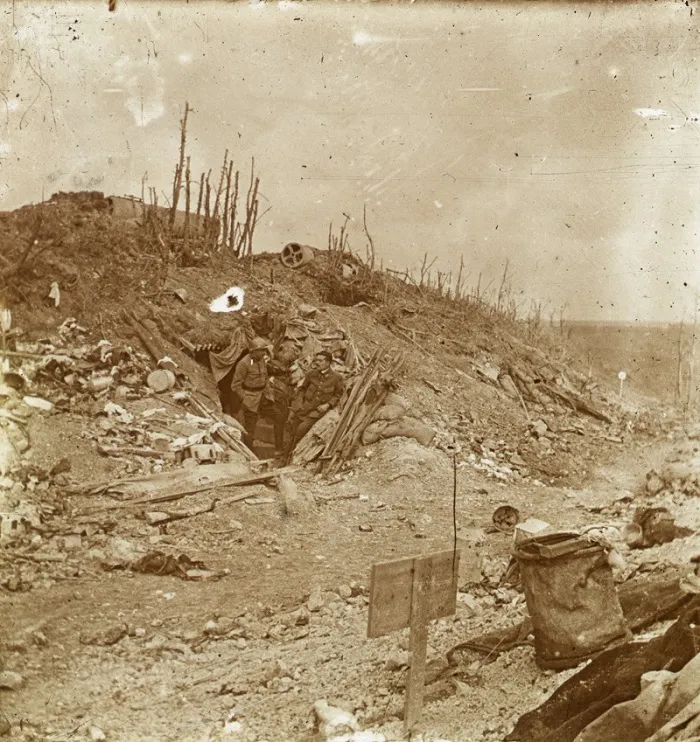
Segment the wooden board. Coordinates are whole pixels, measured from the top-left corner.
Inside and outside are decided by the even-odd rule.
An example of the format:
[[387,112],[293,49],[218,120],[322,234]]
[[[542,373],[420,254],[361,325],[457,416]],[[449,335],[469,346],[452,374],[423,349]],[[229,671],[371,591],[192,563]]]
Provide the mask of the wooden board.
[[432,571],[431,558],[427,557],[414,559],[411,604],[410,627],[410,649],[409,668],[406,686],[406,693],[404,717],[404,729],[408,732],[414,727],[420,717],[423,703],[425,680],[429,616],[431,611],[430,596]]
[[447,551],[407,558],[373,565],[371,574],[368,634],[369,638],[378,637],[410,626],[412,606],[415,562],[418,558],[422,562],[429,559],[426,594],[429,607],[426,618],[428,621],[454,614],[456,610],[457,575],[459,568],[459,552]]

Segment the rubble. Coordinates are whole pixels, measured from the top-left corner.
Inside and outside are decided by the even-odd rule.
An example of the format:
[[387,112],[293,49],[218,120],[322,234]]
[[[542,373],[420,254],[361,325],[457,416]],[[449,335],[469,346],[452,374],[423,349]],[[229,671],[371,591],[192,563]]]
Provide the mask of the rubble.
[[[54,621],[23,640],[22,662],[30,682],[5,696],[15,708],[37,702],[38,723],[24,726],[37,738],[65,736],[69,714],[85,737],[127,739],[136,726],[154,738],[202,732],[251,739],[302,738],[312,730],[311,702],[325,697],[327,714],[339,708],[350,725],[328,730],[330,739],[398,739],[408,645],[403,635],[365,643],[368,592],[358,583],[373,558],[402,555],[409,548],[452,547],[452,456],[456,451],[458,467],[457,517],[474,523],[459,530],[460,590],[456,616],[436,622],[430,645],[425,738],[501,740],[522,712],[553,692],[573,671],[546,674],[537,669],[524,595],[508,560],[514,538],[551,532],[531,517],[516,528],[495,529],[490,514],[505,502],[550,524],[589,518],[579,501],[603,512],[590,536],[615,540],[627,564],[613,568],[625,618],[635,630],[660,631],[652,622],[666,620],[687,603],[693,585],[686,574],[675,588],[626,599],[628,586],[660,575],[700,550],[679,528],[688,524],[675,501],[632,502],[585,490],[576,498],[544,485],[584,477],[614,443],[622,456],[635,443],[615,401],[584,385],[573,369],[520,346],[494,326],[484,342],[428,325],[432,309],[396,298],[396,308],[362,302],[351,308],[330,308],[312,283],[327,257],[319,250],[311,261],[294,272],[281,270],[276,256],[255,258],[247,274],[222,261],[221,281],[246,283],[246,306],[240,313],[209,315],[210,293],[224,290],[204,268],[177,270],[157,297],[145,283],[128,317],[111,308],[100,316],[100,335],[76,312],[46,337],[16,335],[0,396],[0,509],[3,518],[0,582],[16,616],[43,604]],[[280,338],[301,350],[294,377],[301,380],[315,351],[328,348],[353,397],[348,406],[329,413],[297,448],[292,468],[277,469],[242,444],[240,424],[216,409],[216,390],[206,360],[226,348],[248,311],[252,322],[269,322],[268,340],[274,337],[274,316],[284,314]],[[656,537],[636,551],[631,506],[666,507],[674,520],[674,542]],[[375,319],[389,310],[411,324],[405,342]],[[38,703],[35,677],[57,675],[51,708]],[[465,660],[447,666],[445,649],[481,632],[492,634],[453,654]],[[68,282],[61,279],[61,312],[76,308]],[[486,342],[486,348],[441,356],[437,343],[453,348]],[[42,441],[48,426],[55,426],[56,446],[47,457]],[[268,280],[270,266],[300,286]],[[415,343],[417,332],[435,353],[426,356]],[[362,272],[345,264],[344,280],[353,282]],[[681,494],[663,480],[660,496]],[[503,701],[491,702],[496,687],[503,687]],[[386,354],[376,368],[372,363],[378,348]],[[410,348],[400,368],[401,348]],[[270,605],[279,593],[284,605]]]

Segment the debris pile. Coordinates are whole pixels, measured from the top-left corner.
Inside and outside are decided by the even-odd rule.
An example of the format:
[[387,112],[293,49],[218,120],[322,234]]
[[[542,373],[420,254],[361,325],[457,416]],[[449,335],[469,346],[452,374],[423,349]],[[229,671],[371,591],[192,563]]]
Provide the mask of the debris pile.
[[[153,370],[147,359],[129,346],[115,346],[105,339],[90,342],[87,331],[70,318],[61,324],[54,336],[31,342],[15,339],[7,354],[0,392],[0,584],[9,591],[23,591],[58,580],[78,577],[87,572],[86,559],[109,571],[116,568],[181,576],[185,579],[218,579],[221,575],[182,555],[163,555],[164,565],[155,570],[156,556],[126,547],[114,533],[125,512],[163,534],[172,522],[211,513],[218,506],[251,498],[250,486],[279,482],[285,470],[269,470],[242,444],[240,425],[231,418],[211,412],[178,369],[178,384],[189,388],[156,392],[149,383]],[[81,437],[97,456],[113,461],[111,478],[100,482],[74,479],[70,455],[50,465],[36,464],[30,433],[35,417],[65,414],[81,422]],[[211,491],[215,496],[186,509],[172,510],[168,503]],[[216,497],[222,489],[243,487],[243,494]],[[118,500],[116,505],[96,505],[103,496]],[[287,475],[284,490],[288,494],[295,486]]]

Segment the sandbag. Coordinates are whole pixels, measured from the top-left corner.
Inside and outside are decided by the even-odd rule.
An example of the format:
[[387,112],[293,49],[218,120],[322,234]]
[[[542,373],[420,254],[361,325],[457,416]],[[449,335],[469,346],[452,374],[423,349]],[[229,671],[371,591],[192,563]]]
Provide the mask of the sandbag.
[[363,445],[369,445],[383,439],[394,437],[403,437],[415,439],[419,443],[424,446],[429,446],[436,434],[434,430],[420,421],[414,418],[404,416],[398,420],[390,421],[378,421],[371,424],[366,428],[362,436],[362,441]]
[[388,421],[382,421],[374,422],[367,426],[362,435],[361,440],[363,445],[370,445],[377,442],[382,439],[382,432],[387,426]]
[[382,406],[377,411],[371,422],[382,421],[391,421],[399,419],[405,415],[409,408],[409,403],[405,399],[394,393],[390,392],[387,396]]
[[417,419],[406,416],[398,420],[390,422],[382,431],[382,438],[399,437],[413,438],[424,446],[429,446],[437,432]]

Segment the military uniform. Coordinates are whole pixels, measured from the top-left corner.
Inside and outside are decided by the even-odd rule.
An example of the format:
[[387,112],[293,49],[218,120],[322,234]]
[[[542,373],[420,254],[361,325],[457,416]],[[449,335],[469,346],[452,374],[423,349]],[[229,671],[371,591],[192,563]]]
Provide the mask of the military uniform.
[[344,390],[344,383],[342,377],[330,368],[324,372],[314,369],[309,372],[301,387],[299,396],[292,405],[292,410],[289,415],[286,428],[288,439],[286,451],[290,453],[296,444],[325,413],[318,410],[320,406],[328,404],[330,409],[338,405]]
[[274,359],[267,364],[268,378],[268,383],[264,393],[261,410],[262,414],[271,418],[273,422],[275,445],[276,451],[281,452],[284,448],[284,430],[289,411],[293,390],[291,379],[291,372],[292,360],[286,361],[279,359]]
[[241,400],[241,406],[238,415],[238,419],[243,425],[246,430],[248,439],[245,443],[250,446],[253,442],[262,397],[268,378],[265,358],[256,360],[248,354],[242,358],[236,367],[231,386],[233,393]]

